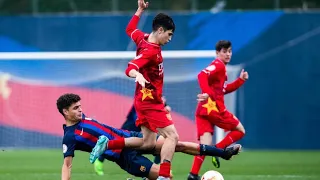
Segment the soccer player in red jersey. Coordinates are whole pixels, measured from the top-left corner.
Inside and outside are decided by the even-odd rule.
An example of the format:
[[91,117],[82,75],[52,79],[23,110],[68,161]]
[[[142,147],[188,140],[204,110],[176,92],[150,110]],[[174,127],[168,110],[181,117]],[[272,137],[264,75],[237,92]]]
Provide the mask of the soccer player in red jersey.
[[[242,69],[240,77],[230,84],[226,84],[227,78],[226,65],[230,62],[232,54],[232,46],[230,41],[222,40],[217,42],[216,47],[217,58],[207,67],[198,74],[198,81],[203,94],[198,94],[198,101],[199,101],[196,112],[196,120],[198,136],[201,144],[212,145],[213,126],[217,126],[225,130],[230,131],[223,140],[216,144],[216,148],[224,148],[241,139],[245,135],[245,130],[243,126],[236,116],[229,112],[226,108],[224,102],[224,95],[232,92],[238,89],[248,78],[248,73]],[[189,173],[188,180],[196,180],[200,179],[198,175],[199,171],[204,160],[205,156],[195,156],[191,172]]]
[[126,70],[126,75],[136,79],[136,85],[134,105],[137,112],[137,117],[136,125],[142,128],[143,140],[143,144],[139,149],[153,149],[156,144],[156,140],[157,132],[159,132],[165,139],[161,152],[161,160],[159,178],[165,180],[170,178],[171,163],[176,145],[179,138],[176,130],[174,126],[170,115],[164,108],[164,104],[162,99],[163,83],[164,71],[162,54],[161,53],[161,46],[167,44],[171,39],[175,29],[175,25],[171,17],[165,14],[161,13],[154,17],[152,27],[152,32],[147,34],[137,29],[137,25],[144,10],[148,7],[148,3],[143,0],[138,0],[138,9],[126,28],[126,32],[137,45],[137,50],[136,57],[131,61],[130,61]]

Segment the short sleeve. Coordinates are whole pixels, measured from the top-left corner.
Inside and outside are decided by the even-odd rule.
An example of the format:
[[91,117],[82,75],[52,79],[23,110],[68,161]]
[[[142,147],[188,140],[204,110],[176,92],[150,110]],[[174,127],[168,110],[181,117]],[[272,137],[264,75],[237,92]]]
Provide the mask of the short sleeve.
[[64,158],[70,156],[74,157],[74,153],[76,144],[76,141],[73,135],[68,132],[67,132],[63,138],[62,147]]
[[216,62],[214,62],[212,63],[204,69],[201,71],[209,75],[214,74],[222,70],[223,68],[223,67],[220,63]]
[[134,69],[139,69],[145,66],[149,63],[153,61],[155,59],[156,55],[156,53],[151,52],[146,49],[141,52],[141,53],[128,63],[130,65],[132,65],[136,68]]

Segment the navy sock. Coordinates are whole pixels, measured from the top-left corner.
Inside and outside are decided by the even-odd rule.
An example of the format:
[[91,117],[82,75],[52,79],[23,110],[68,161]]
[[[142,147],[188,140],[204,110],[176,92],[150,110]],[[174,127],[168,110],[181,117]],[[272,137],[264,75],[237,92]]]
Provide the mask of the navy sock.
[[155,155],[154,158],[154,163],[156,164],[160,164],[161,159],[160,156],[161,155]]
[[200,155],[214,156],[218,156],[220,157],[225,155],[225,153],[223,149],[216,148],[215,146],[212,146],[200,144]]
[[101,162],[104,162],[105,158],[103,156],[99,156],[98,160]]

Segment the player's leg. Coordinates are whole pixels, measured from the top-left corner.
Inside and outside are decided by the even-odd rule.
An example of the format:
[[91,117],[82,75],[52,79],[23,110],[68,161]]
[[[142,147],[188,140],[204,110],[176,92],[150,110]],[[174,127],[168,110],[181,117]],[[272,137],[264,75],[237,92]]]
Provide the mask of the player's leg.
[[153,162],[156,164],[160,164],[161,160],[160,154],[158,154],[154,156],[154,158]]
[[[196,122],[198,138],[199,139],[201,144],[209,145],[213,145],[212,144],[213,126],[207,119],[201,116],[196,116],[195,118]],[[203,155],[197,155],[199,156],[195,156],[193,162],[191,170],[188,177],[189,180],[195,180],[200,178],[198,175],[201,168],[203,161],[204,163],[205,156]]]
[[232,156],[237,155],[238,155],[240,151],[242,146],[240,144],[236,144],[232,146],[230,146],[230,148],[221,149],[223,148],[217,148],[214,146],[210,145],[198,144],[191,142],[181,142],[179,141],[176,147],[176,152],[180,152],[191,155],[196,155],[215,156],[220,157],[226,160],[230,160]]
[[160,135],[162,135],[165,139],[160,153],[161,159],[160,169],[159,174],[159,179],[163,178],[164,179],[169,179],[170,177],[171,161],[172,161],[175,150],[179,137],[177,133],[176,129],[173,124],[170,125],[163,128],[158,128]]
[[147,118],[143,117],[136,121],[136,125],[140,127],[143,135],[142,139],[138,137],[123,138],[119,138],[112,140],[108,140],[107,145],[107,149],[121,149],[125,147],[127,148],[131,148],[141,150],[151,150],[155,147],[156,143],[156,139],[157,135],[156,130],[153,126],[148,123]]
[[139,148],[139,150],[150,150],[154,149],[156,145],[157,133],[151,130],[150,129],[150,128],[145,126],[141,126],[141,131],[143,135],[143,143]]
[[126,149],[124,149],[121,153],[120,158],[116,162],[121,168],[130,174],[135,176],[138,177],[146,177],[151,180],[156,180],[158,177],[160,169],[160,165],[155,164],[153,163],[147,158],[139,154],[138,151]]
[[231,113],[227,111],[221,115],[221,120],[220,120],[214,123],[220,128],[231,131],[225,136],[225,138],[216,144],[216,147],[221,148],[225,148],[235,142],[236,142],[242,138],[245,134],[245,130],[243,126],[236,116],[235,116]]
[[109,140],[107,136],[101,135],[103,136],[100,136],[95,146],[90,154],[90,158],[89,158],[91,163],[94,163],[97,158],[103,154],[106,149],[122,149],[126,147],[129,148],[137,148],[139,149],[143,144],[143,139],[138,137],[130,137],[128,138],[118,137],[112,140]]
[[[241,149],[241,145],[239,144],[233,146],[229,149],[223,149],[214,147],[216,146],[209,145],[199,144],[191,142],[178,141],[177,146],[176,144],[175,152],[181,152],[185,154],[193,155],[197,155],[216,156],[221,157],[227,160],[229,160],[233,155],[237,155]],[[159,154],[163,145],[165,139],[161,136],[159,136],[155,150],[155,151],[149,153],[153,154]],[[144,154],[149,154],[147,153],[149,152],[141,152]]]
[[[131,108],[129,113],[128,113],[126,121],[124,123],[121,128],[122,129],[130,131],[140,132],[141,130],[141,128],[137,126],[136,125],[137,114],[133,105],[132,108]],[[155,155],[154,158],[154,163],[159,164],[160,162],[160,155]]]

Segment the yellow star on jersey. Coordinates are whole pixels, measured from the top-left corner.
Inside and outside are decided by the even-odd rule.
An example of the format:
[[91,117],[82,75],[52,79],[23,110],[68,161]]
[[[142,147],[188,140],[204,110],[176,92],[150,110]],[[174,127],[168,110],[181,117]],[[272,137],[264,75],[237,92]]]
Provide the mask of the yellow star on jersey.
[[212,101],[210,97],[209,96],[207,103],[201,106],[208,109],[207,110],[208,116],[210,114],[212,110],[218,112],[219,112],[219,111],[216,105],[216,101]]
[[152,95],[152,90],[150,89],[144,88],[141,90],[140,91],[143,95],[142,97],[142,101],[146,99],[145,98],[149,97],[150,99],[154,99]]

